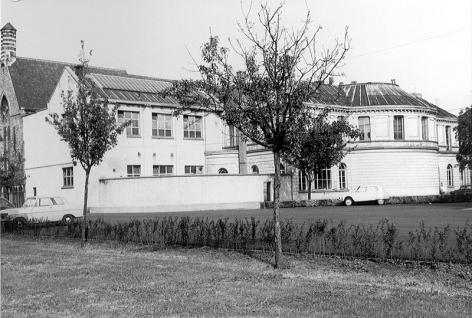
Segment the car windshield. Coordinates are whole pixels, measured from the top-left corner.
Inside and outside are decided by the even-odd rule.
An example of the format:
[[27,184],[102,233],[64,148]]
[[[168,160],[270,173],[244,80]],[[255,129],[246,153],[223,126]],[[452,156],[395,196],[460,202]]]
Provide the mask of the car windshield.
[[3,198],[0,198],[0,207],[13,207],[13,205],[7,200]]
[[33,207],[35,205],[36,199],[34,198],[29,198],[24,202],[23,207]]

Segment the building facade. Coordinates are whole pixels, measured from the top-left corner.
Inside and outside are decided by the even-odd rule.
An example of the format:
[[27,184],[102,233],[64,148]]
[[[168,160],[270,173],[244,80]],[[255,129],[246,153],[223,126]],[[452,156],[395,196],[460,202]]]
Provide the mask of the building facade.
[[[458,150],[458,143],[455,137],[454,128],[457,124],[457,117],[449,113],[423,99],[419,94],[410,94],[404,91],[395,83],[358,83],[354,82],[350,84],[330,85],[323,85],[319,96],[309,103],[314,109],[328,107],[330,111],[330,120],[335,120],[340,116],[346,117],[350,124],[359,128],[361,135],[359,139],[350,141],[347,145],[347,154],[341,164],[326,169],[317,175],[312,185],[312,198],[318,199],[343,197],[343,193],[363,185],[381,185],[391,196],[434,195],[451,192],[470,182],[459,169],[455,157]],[[220,169],[225,169],[232,173],[237,173],[239,156],[237,144],[229,139],[234,135],[227,130],[224,149],[207,153],[206,160],[209,173],[216,173]],[[249,173],[273,173],[273,156],[269,151],[255,144],[248,144],[247,149],[247,163]],[[293,175],[290,185],[294,199],[306,199],[308,186],[306,179],[301,172],[283,164],[282,170]]]

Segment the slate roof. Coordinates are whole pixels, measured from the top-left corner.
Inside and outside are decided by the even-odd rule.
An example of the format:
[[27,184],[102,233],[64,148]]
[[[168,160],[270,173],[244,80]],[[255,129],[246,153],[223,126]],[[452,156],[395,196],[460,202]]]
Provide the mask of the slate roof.
[[389,83],[378,83],[368,82],[366,83],[354,83],[336,86],[323,84],[320,88],[320,93],[310,102],[331,105],[336,105],[350,107],[388,106],[416,106],[428,108],[437,111],[440,118],[456,118],[456,116],[427,101],[420,97],[402,90],[397,84]]
[[[74,68],[75,64],[69,63],[20,57],[17,57],[14,63],[8,67],[19,106],[27,112],[35,112],[39,110],[47,108],[47,104],[52,94],[65,67],[67,66]],[[124,70],[90,67],[88,72],[93,72],[106,74],[125,75],[128,73]]]
[[1,29],[1,31],[6,30],[10,30],[17,31],[15,27],[13,27],[13,25],[9,22],[5,24]]
[[117,76],[108,74],[102,74],[92,73],[87,76],[94,81],[102,91],[109,101],[124,102],[132,104],[153,104],[176,105],[177,101],[173,98],[169,97],[164,98],[158,94],[160,92],[166,88],[171,86],[171,81],[161,79],[131,75],[130,74]]

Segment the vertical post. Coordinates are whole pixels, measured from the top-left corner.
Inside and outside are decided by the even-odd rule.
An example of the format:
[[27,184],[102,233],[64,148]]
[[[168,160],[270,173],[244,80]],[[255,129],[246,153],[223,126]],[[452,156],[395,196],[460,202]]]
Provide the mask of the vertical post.
[[238,144],[238,154],[239,170],[239,174],[245,175],[248,174],[247,163],[247,145],[245,141],[243,139],[240,132],[238,130],[237,134],[239,137],[237,138]]

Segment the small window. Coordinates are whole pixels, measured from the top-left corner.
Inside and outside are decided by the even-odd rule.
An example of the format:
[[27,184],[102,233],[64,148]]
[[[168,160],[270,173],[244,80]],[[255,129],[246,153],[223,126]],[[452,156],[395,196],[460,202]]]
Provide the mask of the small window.
[[228,170],[225,168],[221,168],[218,170],[218,174],[228,174]]
[[315,174],[314,183],[314,189],[331,189],[332,187],[331,173],[331,169],[322,169],[322,170]]
[[73,173],[73,167],[65,167],[67,168],[62,168],[63,172],[63,187],[72,187],[74,186]]
[[7,100],[5,96],[3,96],[1,101],[0,112],[0,116],[3,121],[8,117],[9,113],[9,105]]
[[339,166],[339,189],[345,189],[347,188],[346,173],[347,168],[345,163],[341,163]]
[[188,165],[186,166],[185,167],[185,174],[203,174],[203,166]]
[[139,177],[141,174],[141,166],[139,165],[128,165],[127,168],[127,176],[130,177]]
[[202,137],[202,117],[198,116],[184,115],[184,138],[193,139],[201,139]]
[[447,183],[448,187],[452,187],[454,186],[453,177],[453,170],[452,165],[449,164],[447,167]]
[[126,128],[126,135],[129,137],[138,137],[140,136],[139,125],[139,112],[127,111],[118,111],[118,122],[120,123],[124,123],[129,121],[130,123]]
[[173,173],[173,166],[171,165],[153,165],[153,175],[155,176],[172,175]]
[[153,113],[152,116],[152,136],[155,137],[172,137],[172,115],[168,114]]
[[423,117],[421,118],[422,136],[422,140],[427,140],[429,139],[428,122],[428,117]]
[[404,116],[394,116],[394,140],[403,140],[404,138]]
[[366,116],[360,116],[362,117],[358,117],[358,123],[360,134],[360,135],[359,139],[362,141],[370,141],[371,139],[371,132],[370,121],[370,117]]
[[285,167],[281,162],[280,167],[280,173],[281,175],[286,173]]
[[251,168],[252,174],[259,174],[259,169],[257,165],[253,165]]

